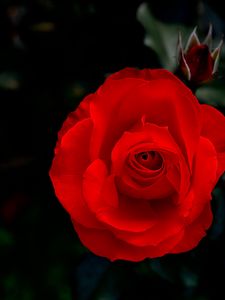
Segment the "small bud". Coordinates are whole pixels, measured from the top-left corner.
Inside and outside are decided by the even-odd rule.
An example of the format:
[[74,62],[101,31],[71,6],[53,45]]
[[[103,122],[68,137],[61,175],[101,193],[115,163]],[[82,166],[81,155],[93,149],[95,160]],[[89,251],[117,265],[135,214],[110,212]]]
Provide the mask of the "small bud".
[[200,43],[198,36],[196,33],[196,27],[192,32],[189,37],[184,51],[182,44],[181,35],[179,32],[178,41],[178,66],[181,73],[192,85],[197,86],[209,81],[213,79],[217,71],[218,67],[219,58],[223,42],[222,39],[218,46],[218,47],[211,51],[212,39],[212,25],[210,25],[208,33],[204,41]]

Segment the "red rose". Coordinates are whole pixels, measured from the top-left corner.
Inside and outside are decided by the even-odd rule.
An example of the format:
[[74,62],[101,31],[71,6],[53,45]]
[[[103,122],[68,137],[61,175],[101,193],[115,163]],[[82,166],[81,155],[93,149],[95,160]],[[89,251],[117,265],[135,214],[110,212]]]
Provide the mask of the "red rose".
[[[191,48],[190,49],[184,56],[186,63],[190,69],[191,79],[196,84],[200,84],[209,81],[213,79],[213,71],[214,61],[210,53],[208,46],[203,44],[199,44],[201,45],[196,45]],[[181,67],[181,68],[185,68],[186,66],[182,60]]]
[[112,260],[121,259],[135,261],[161,256],[167,253],[177,253],[189,250],[196,246],[205,234],[212,221],[212,215],[210,205],[211,193],[218,179],[225,169],[225,117],[217,110],[207,105],[200,105],[190,90],[172,74],[165,70],[145,70],[125,69],[110,76],[98,90],[84,99],[76,111],[70,114],[59,133],[59,137],[50,173],[57,197],[71,216],[75,229],[84,245],[98,255],[107,257]]
[[179,35],[178,44],[178,54],[179,68],[181,72],[186,79],[191,82],[193,86],[197,86],[212,80],[217,72],[220,54],[223,45],[223,41],[221,40],[218,46],[211,52],[212,36],[212,26],[210,25],[208,34],[205,39],[201,44],[198,37],[196,33],[196,27],[190,35],[186,46],[183,50],[181,35]]

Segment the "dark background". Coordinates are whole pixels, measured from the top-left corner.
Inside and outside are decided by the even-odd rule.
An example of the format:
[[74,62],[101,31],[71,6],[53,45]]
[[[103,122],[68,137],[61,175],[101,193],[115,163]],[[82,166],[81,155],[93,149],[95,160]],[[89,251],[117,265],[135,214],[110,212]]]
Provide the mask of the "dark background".
[[[224,282],[225,278],[225,245],[224,220],[225,216],[224,189],[224,181],[220,181],[216,190],[217,200],[213,202],[215,217],[213,228],[196,249],[187,253],[173,256],[169,255],[161,259],[147,260],[140,263],[119,262],[111,263],[107,260],[95,256],[82,246],[74,231],[69,217],[56,198],[48,175],[58,131],[69,112],[74,110],[83,97],[97,88],[104,80],[106,75],[125,67],[154,68],[160,66],[156,53],[143,45],[144,29],[136,19],[136,11],[142,1],[122,1],[60,0],[6,1],[0,0],[0,7],[0,300],[19,300],[42,299],[66,300],[73,299],[81,300],[96,299],[112,300],[133,299],[185,299],[204,300],[225,298]],[[225,11],[221,7],[220,1],[158,1],[149,1],[152,11],[157,18],[164,22],[173,23],[177,22],[193,27],[199,23],[199,4],[204,6],[205,11],[203,23],[212,22],[218,34],[223,34]]]

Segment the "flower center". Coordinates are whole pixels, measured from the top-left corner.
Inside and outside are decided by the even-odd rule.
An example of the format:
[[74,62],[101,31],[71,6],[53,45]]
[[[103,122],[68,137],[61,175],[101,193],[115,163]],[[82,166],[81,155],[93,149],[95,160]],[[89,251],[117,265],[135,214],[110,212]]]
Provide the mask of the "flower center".
[[153,170],[157,170],[161,168],[162,166],[163,161],[161,156],[158,152],[154,151],[147,151],[145,152],[141,152],[135,155],[136,160],[138,163],[146,168]]

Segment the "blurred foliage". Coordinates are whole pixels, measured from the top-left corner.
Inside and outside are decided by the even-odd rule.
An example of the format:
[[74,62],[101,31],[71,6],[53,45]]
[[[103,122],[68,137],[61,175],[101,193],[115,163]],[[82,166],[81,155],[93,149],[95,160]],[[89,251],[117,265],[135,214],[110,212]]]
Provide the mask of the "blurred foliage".
[[[225,213],[224,200],[225,184],[222,178],[218,184],[213,196],[214,223],[207,236],[195,250],[179,255],[169,255],[162,258],[135,263],[119,261],[112,263],[105,259],[95,256],[82,246],[73,229],[70,219],[55,197],[48,175],[58,131],[67,114],[76,107],[85,95],[95,90],[108,74],[125,67],[154,68],[168,65],[169,68],[174,68],[175,57],[172,49],[175,45],[175,37],[178,26],[184,33],[198,24],[205,35],[210,19],[214,26],[215,34],[219,38],[224,29],[224,13],[219,2],[213,1],[149,1],[148,8],[139,1],[122,2],[108,1],[72,0],[62,1],[45,0],[21,1],[1,0],[0,8],[0,178],[0,300],[31,300],[36,299],[73,300],[103,299],[107,300],[138,299],[181,299],[203,300],[220,299],[218,295],[225,296],[223,279],[225,275],[225,244],[224,219]],[[222,57],[219,81],[203,87],[198,91],[200,100],[215,105],[224,112],[224,58]],[[149,49],[142,43],[146,34],[141,24],[146,28]]]
[[144,27],[146,31],[146,35],[144,40],[144,44],[149,47],[153,49],[157,54],[160,62],[163,68],[167,69],[172,72],[175,71],[177,64],[176,50],[177,46],[178,34],[179,30],[185,37],[190,30],[181,24],[170,24],[161,22],[153,16],[149,6],[145,2],[138,7],[137,13],[137,18],[141,23]]
[[205,86],[203,86],[197,90],[196,95],[200,101],[210,105],[212,105],[220,108],[225,106],[225,87],[223,83],[218,84],[215,82],[216,83],[209,84]]

